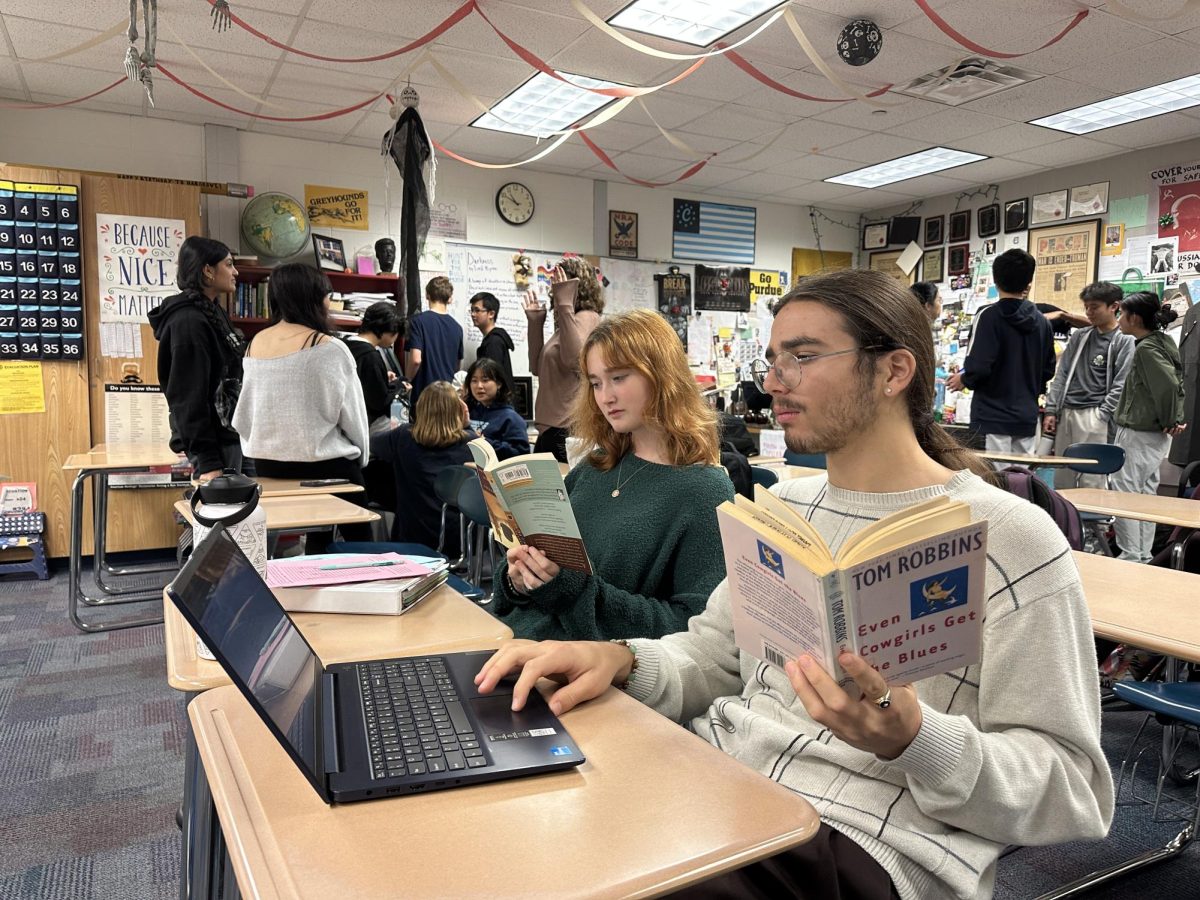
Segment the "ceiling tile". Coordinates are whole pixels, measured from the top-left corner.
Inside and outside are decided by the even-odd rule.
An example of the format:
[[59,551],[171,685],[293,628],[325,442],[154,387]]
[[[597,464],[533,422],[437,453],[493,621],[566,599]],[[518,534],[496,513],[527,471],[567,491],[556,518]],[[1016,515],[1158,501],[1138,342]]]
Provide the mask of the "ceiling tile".
[[989,132],[955,139],[951,145],[954,149],[980,153],[990,156],[1000,156],[1049,144],[1065,139],[1068,135],[1057,130],[1021,123],[1013,123]]
[[1036,164],[1009,159],[1002,159],[996,158],[972,163],[954,170],[957,178],[968,179],[975,184],[998,182],[1010,180],[1039,171],[1042,167]]
[[[1196,58],[1196,48],[1187,42],[1172,37],[1144,44],[1134,48],[1124,48],[1090,58],[1082,64],[1058,73],[1058,77],[1087,85],[1101,84],[1112,94],[1124,93],[1196,74],[1200,69],[1200,63]],[[1149,60],[1153,60],[1153,66],[1146,65]]]
[[875,164],[929,149],[931,145],[926,141],[921,141],[881,134],[871,134],[828,148],[840,157],[856,161],[863,164]]
[[753,173],[727,183],[726,187],[732,190],[768,195],[779,193],[809,183],[807,179],[771,173]]
[[802,156],[791,162],[770,167],[770,171],[819,181],[860,167],[859,163],[844,159],[818,154],[810,154]]
[[1008,157],[1015,160],[1034,163],[1043,168],[1051,168],[1071,165],[1088,160],[1100,158],[1122,152],[1118,147],[1085,137],[1076,136],[1042,147],[1010,153]]
[[836,202],[837,199],[854,193],[858,193],[859,189],[853,187],[814,181],[781,192],[781,197],[811,203]]
[[989,134],[1009,125],[1009,120],[964,109],[960,109],[934,104],[939,108],[928,115],[904,123],[888,123],[884,116],[888,133],[945,146],[957,146],[960,138],[973,135]]
[[[737,136],[744,140],[749,140],[777,128],[777,123],[769,117],[748,109],[742,109],[728,104],[686,123],[677,130],[683,133],[697,135],[709,135],[715,137]],[[688,143],[693,143],[688,137]]]
[[963,104],[961,108],[1009,119],[1013,121],[1027,121],[1107,98],[1114,93],[1095,85],[1085,85],[1062,79],[1047,77]]

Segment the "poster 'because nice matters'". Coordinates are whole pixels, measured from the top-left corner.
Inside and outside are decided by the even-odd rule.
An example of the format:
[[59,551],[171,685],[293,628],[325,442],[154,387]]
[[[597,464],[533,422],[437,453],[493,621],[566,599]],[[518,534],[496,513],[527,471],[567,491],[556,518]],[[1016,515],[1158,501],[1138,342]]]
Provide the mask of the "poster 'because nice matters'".
[[145,323],[148,312],[156,307],[167,297],[179,292],[175,282],[178,254],[185,235],[185,223],[181,220],[97,213],[96,217],[100,323]]

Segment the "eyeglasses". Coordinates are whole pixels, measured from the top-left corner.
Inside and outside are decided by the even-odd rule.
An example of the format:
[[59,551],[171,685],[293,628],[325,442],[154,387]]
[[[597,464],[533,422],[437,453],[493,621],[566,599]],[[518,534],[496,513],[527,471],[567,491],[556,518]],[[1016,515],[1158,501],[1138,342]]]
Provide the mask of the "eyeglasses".
[[764,393],[768,393],[765,383],[768,375],[773,373],[777,381],[788,390],[796,388],[801,380],[804,366],[814,361],[857,352],[871,352],[886,351],[893,348],[876,345],[864,347],[855,347],[826,353],[798,356],[786,351],[778,353],[772,363],[764,359],[756,359],[751,364],[751,376],[756,387]]

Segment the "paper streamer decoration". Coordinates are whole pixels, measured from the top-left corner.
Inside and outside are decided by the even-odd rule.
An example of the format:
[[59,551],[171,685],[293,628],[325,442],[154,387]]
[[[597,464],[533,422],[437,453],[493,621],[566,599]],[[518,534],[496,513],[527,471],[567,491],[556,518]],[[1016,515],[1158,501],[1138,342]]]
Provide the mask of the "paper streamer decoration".
[[53,103],[0,103],[0,109],[28,110],[39,109],[44,109],[64,107],[79,103],[100,95],[124,83],[127,79],[123,76],[107,86],[88,95],[71,100]]
[[660,182],[651,182],[630,176],[621,171],[604,151],[600,148],[585,134],[580,133],[580,138],[585,144],[601,161],[604,165],[617,172],[631,182],[642,186],[654,188],[666,186],[680,182],[693,176],[703,168],[709,160],[705,159],[694,164],[678,177],[670,181]]
[[942,32],[968,50],[990,58],[1009,59],[1016,58],[1051,46],[1062,39],[1089,15],[1090,10],[1086,9],[1080,10],[1066,27],[1054,37],[1034,50],[1017,53],[1008,53],[989,49],[967,38],[953,28],[933,10],[927,0],[913,0],[917,5]]
[[816,50],[793,15],[790,8],[785,8],[784,19],[786,23],[808,58],[829,81],[841,90],[858,100],[873,106],[883,108],[889,108],[903,105],[899,103],[887,103],[873,98],[881,92],[876,91],[870,94],[863,94],[841,78],[833,71]]
[[380,92],[358,103],[348,107],[323,113],[296,117],[273,116],[253,113],[222,102],[187,83],[173,73],[160,59],[157,66],[158,71],[162,72],[167,78],[194,95],[212,104],[233,112],[253,118],[285,122],[320,121],[339,117],[361,109],[384,97],[386,92]]
[[98,35],[90,39],[72,47],[47,56],[35,58],[20,57],[25,62],[49,62],[64,58],[102,44],[116,36],[125,34],[128,24],[126,20],[122,19]]
[[[798,99],[824,103],[842,103],[857,99],[858,97],[825,98],[812,95],[792,89],[773,79],[768,76],[740,55],[734,52],[729,52],[725,58],[767,87]],[[867,98],[873,98],[888,92],[894,85],[890,83],[865,94]]]

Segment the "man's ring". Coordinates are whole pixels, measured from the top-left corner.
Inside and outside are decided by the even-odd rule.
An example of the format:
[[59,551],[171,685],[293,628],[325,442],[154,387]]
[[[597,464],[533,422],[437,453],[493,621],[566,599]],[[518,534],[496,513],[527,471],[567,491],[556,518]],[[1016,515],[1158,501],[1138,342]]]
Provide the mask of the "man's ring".
[[891,704],[891,693],[889,687],[882,696],[872,701],[881,709],[887,709]]

